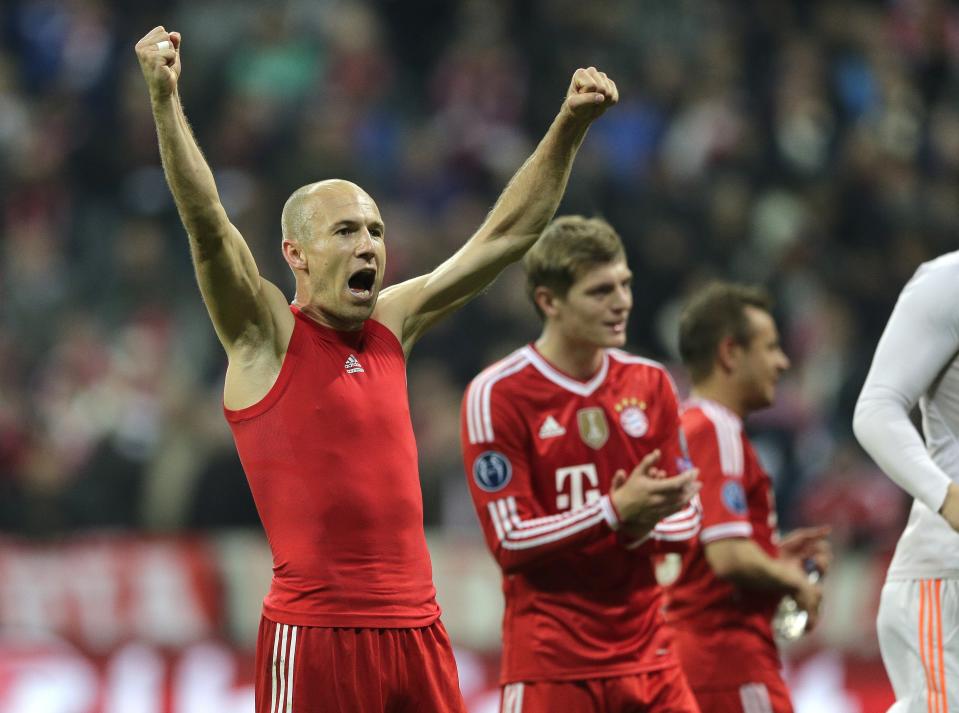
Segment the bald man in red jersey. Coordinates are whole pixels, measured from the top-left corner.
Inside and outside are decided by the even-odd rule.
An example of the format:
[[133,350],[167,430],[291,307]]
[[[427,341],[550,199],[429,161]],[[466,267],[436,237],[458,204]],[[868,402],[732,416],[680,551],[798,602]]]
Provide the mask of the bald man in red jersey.
[[282,252],[297,281],[292,305],[276,286],[260,277],[250,249],[226,215],[208,167],[186,122],[178,92],[181,34],[156,27],[137,44],[136,51],[149,90],[164,170],[188,236],[200,289],[217,334],[229,357],[223,404],[274,557],[274,580],[264,603],[256,661],[256,713],[418,713],[463,711],[451,646],[440,621],[424,534],[416,449],[406,394],[405,363],[411,348],[426,330],[486,288],[503,268],[523,255],[550,220],[564,191],[575,155],[590,124],[619,99],[615,84],[595,68],[576,70],[561,109],[539,146],[511,180],[484,223],[457,253],[430,273],[380,291],[385,268],[385,228],[374,200],[358,185],[330,179],[302,187],[289,198],[282,213]]

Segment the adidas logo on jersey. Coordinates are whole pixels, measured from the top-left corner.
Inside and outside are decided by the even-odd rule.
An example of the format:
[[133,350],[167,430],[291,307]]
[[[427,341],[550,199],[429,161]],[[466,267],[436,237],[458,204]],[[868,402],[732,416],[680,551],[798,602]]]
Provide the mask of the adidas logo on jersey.
[[347,373],[358,373],[356,372],[364,373],[364,369],[354,354],[350,354],[346,360],[344,366]]
[[551,414],[544,422],[541,427],[538,434],[540,439],[545,439],[557,437],[564,435],[566,432],[565,428],[558,423]]

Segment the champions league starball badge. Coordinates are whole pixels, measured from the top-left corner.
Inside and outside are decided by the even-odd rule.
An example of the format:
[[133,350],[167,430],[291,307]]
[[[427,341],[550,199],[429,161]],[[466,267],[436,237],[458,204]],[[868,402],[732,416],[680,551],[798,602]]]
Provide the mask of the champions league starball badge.
[[487,492],[495,492],[500,490],[508,484],[512,475],[512,467],[510,461],[504,454],[494,451],[486,451],[476,458],[473,465],[473,474],[474,480],[480,489]]

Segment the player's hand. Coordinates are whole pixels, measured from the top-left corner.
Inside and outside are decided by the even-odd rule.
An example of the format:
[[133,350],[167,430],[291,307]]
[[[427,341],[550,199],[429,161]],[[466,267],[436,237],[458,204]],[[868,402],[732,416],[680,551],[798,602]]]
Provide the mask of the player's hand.
[[942,516],[955,531],[959,532],[959,486],[955,483],[950,483],[947,492],[946,497],[939,511]]
[[167,32],[163,26],[158,26],[145,35],[136,45],[135,50],[152,99],[154,100],[169,97],[176,89],[181,69],[179,53],[181,38],[179,32]]
[[572,78],[563,107],[563,112],[577,121],[589,123],[601,116],[607,109],[618,102],[619,94],[615,82],[608,78],[606,74],[593,67],[577,69]]
[[698,470],[694,468],[669,478],[665,472],[656,466],[661,454],[659,450],[653,450],[637,465],[628,476],[624,470],[617,471],[614,476],[610,492],[610,498],[623,523],[633,529],[637,528],[652,529],[660,520],[684,508],[700,489]]
[[780,543],[780,556],[787,559],[795,560],[800,563],[811,560],[821,575],[825,574],[831,565],[833,558],[832,548],[827,538],[831,531],[830,526],[819,526],[821,527],[800,528],[789,533]]
[[807,612],[808,616],[806,627],[806,631],[810,631],[814,628],[818,621],[820,608],[822,599],[822,588],[820,584],[811,582],[804,577],[800,585],[793,596],[799,607]]

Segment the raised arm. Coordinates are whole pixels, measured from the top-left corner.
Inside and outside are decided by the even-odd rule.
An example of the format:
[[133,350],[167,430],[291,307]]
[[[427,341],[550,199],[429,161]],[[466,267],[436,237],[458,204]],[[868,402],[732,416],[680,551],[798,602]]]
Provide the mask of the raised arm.
[[261,361],[261,353],[277,362],[289,338],[293,320],[284,297],[278,288],[260,277],[253,256],[241,235],[230,222],[220,201],[212,173],[199,148],[183,112],[177,88],[181,70],[179,32],[168,32],[161,26],[153,29],[136,44],[136,53],[148,87],[164,173],[188,236],[200,290],[218,336],[231,359],[236,355],[246,362]]
[[508,183],[484,223],[462,248],[430,273],[389,288],[382,293],[375,315],[399,336],[407,352],[424,331],[483,291],[506,266],[522,257],[536,240],[553,216],[565,190],[575,156],[590,124],[619,99],[615,83],[593,67],[575,71],[561,109],[536,149]]

